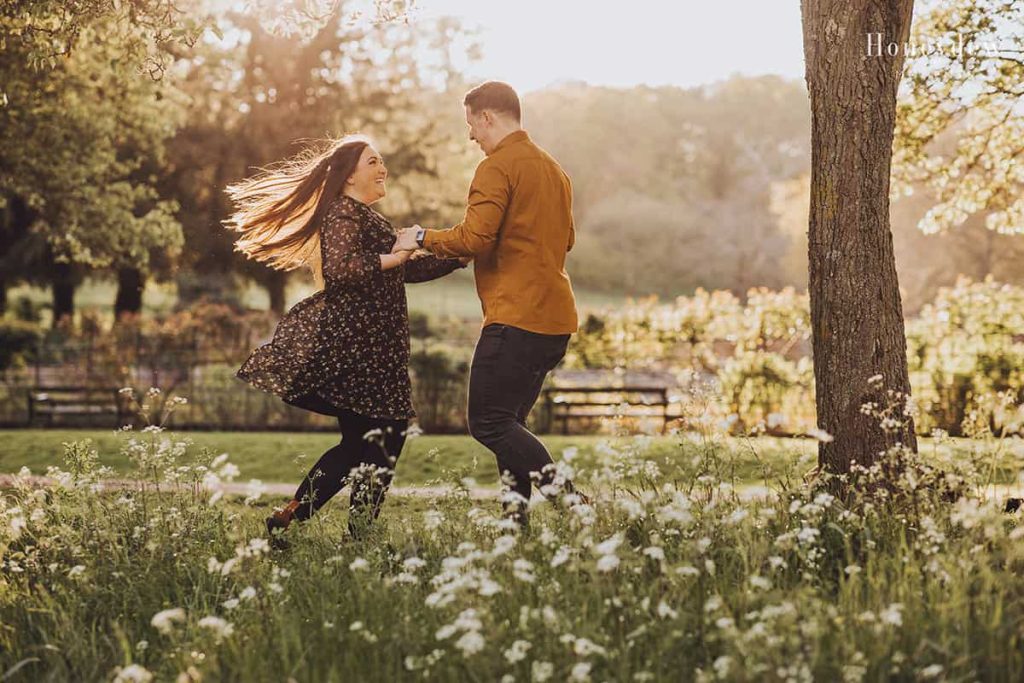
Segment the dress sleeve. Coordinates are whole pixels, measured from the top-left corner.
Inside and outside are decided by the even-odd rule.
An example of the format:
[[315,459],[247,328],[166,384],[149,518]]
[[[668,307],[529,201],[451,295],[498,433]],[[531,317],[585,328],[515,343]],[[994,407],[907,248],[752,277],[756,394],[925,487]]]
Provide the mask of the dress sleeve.
[[331,209],[325,218],[322,229],[322,262],[325,290],[342,288],[347,289],[368,287],[380,279],[381,267],[380,254],[364,248],[362,237],[364,227],[359,218],[337,209]]
[[440,278],[458,269],[465,267],[458,258],[444,259],[431,255],[415,259],[411,259],[404,264],[404,279],[406,283],[424,282]]

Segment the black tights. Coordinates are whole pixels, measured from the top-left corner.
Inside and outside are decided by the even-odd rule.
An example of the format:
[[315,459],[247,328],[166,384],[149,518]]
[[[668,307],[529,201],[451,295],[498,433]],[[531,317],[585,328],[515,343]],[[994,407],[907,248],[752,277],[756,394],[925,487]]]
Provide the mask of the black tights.
[[351,483],[349,529],[353,536],[362,536],[378,516],[406,437],[408,419],[387,419],[366,417],[345,409],[337,415],[342,437],[341,442],[326,451],[312,468],[297,489],[294,499],[300,503],[293,517],[298,520],[307,520],[347,484]]

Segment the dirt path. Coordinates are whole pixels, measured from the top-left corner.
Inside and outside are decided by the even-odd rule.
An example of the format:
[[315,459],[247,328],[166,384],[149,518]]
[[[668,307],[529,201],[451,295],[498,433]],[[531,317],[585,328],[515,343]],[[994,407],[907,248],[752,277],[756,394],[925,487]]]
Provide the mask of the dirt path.
[[[433,486],[412,486],[410,487],[392,487],[389,491],[389,495],[431,498],[439,498],[456,492],[455,487]],[[36,488],[54,486],[58,483],[54,478],[32,475],[26,477],[10,474],[0,474],[0,488],[12,488],[18,480]],[[261,488],[265,495],[274,496],[291,496],[295,491],[296,483],[262,483]],[[100,482],[102,489],[109,490],[135,489],[141,487],[141,482],[135,480],[117,479],[105,479]],[[221,490],[226,494],[247,495],[250,491],[249,483],[226,483],[208,490],[212,491]],[[499,491],[495,488],[475,487],[468,490],[472,499],[486,499],[497,498]]]
[[[400,486],[390,488],[388,495],[402,497],[433,498],[442,498],[456,492],[457,488],[449,486]],[[52,478],[34,475],[23,477],[12,474],[0,474],[0,489],[12,488],[17,481],[27,482],[31,487],[45,487],[57,485],[57,481]],[[987,499],[1004,500],[1009,497],[1021,497],[1024,493],[1020,486],[1000,485],[993,484],[976,493]],[[736,488],[741,499],[749,500],[765,499],[775,494],[774,489],[761,485],[744,485]],[[294,493],[296,484],[283,482],[271,483],[265,482],[261,484],[264,497],[288,497]],[[105,490],[137,489],[141,486],[141,481],[124,479],[103,479],[100,486]],[[226,483],[208,490],[212,491],[221,490],[228,495],[248,495],[250,491],[249,483]],[[475,500],[497,499],[499,493],[498,488],[474,487],[468,490],[470,497]]]

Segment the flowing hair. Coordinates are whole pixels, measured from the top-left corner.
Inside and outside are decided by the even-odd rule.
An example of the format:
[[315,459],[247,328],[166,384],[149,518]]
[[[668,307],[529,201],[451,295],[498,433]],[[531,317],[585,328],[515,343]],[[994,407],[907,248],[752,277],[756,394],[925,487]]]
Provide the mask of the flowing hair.
[[320,227],[329,203],[340,194],[356,167],[363,151],[371,143],[367,137],[360,135],[348,135],[338,140],[330,140],[324,145],[307,149],[287,160],[259,170],[256,175],[230,185],[225,190],[235,205],[235,212],[224,222],[225,227],[242,234],[235,242],[236,250],[275,269],[290,270],[305,266],[310,268],[318,285],[323,284],[320,250]]

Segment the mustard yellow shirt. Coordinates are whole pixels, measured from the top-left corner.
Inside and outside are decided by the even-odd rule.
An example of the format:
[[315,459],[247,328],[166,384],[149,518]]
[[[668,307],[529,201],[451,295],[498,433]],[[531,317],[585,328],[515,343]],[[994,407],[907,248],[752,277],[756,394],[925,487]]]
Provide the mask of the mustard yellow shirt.
[[578,322],[574,293],[565,267],[566,255],[575,242],[571,182],[556,160],[531,141],[527,133],[521,130],[507,135],[478,166],[470,187],[466,212],[461,223],[447,230],[426,230],[423,242],[425,248],[441,257],[473,257],[476,286],[482,305],[485,324],[500,323],[543,334],[571,334],[577,330]]

